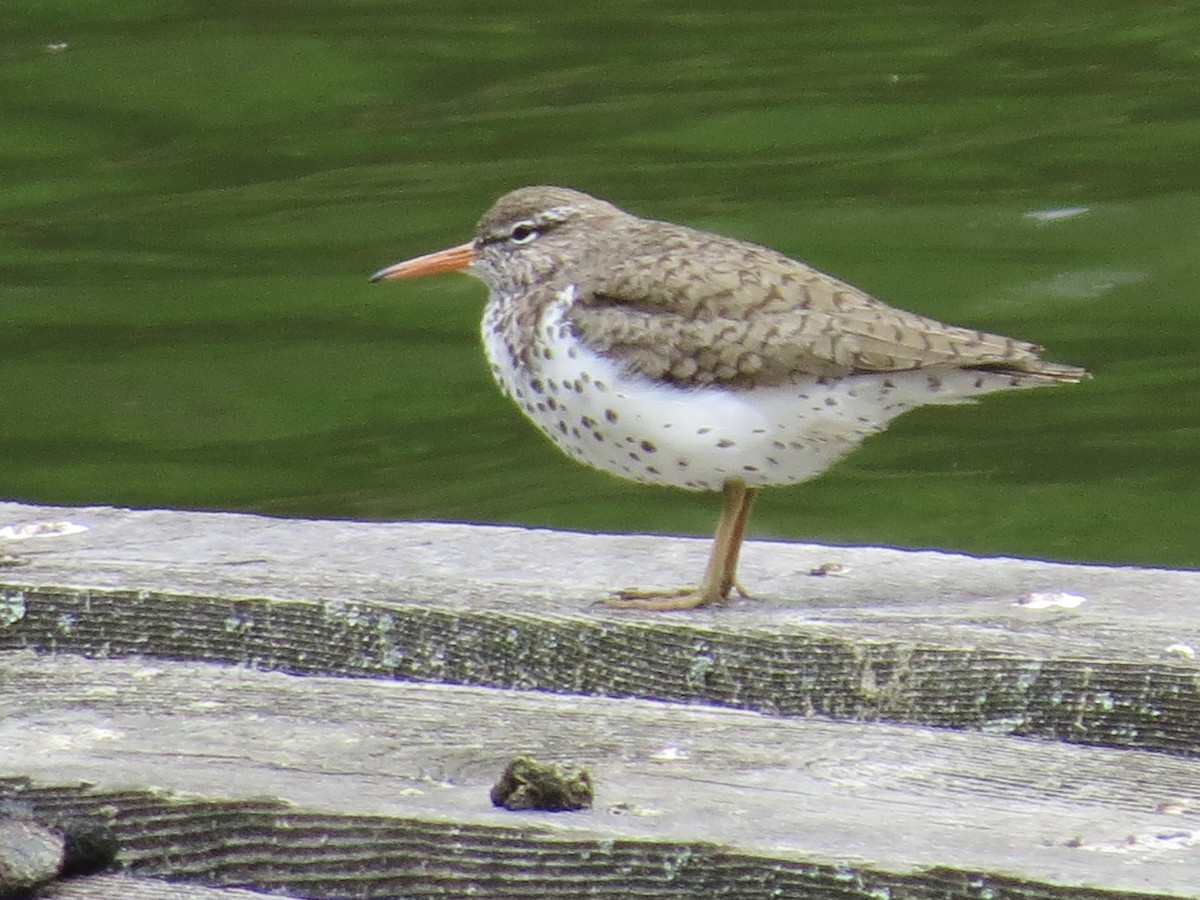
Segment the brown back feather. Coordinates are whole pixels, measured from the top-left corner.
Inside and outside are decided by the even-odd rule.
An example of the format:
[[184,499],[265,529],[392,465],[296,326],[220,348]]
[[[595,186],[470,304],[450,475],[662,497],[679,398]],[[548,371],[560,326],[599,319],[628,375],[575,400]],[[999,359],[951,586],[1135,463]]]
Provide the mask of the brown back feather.
[[683,227],[629,216],[615,242],[592,256],[579,281],[580,294],[570,318],[583,341],[593,349],[619,357],[629,370],[685,386],[720,384],[738,387],[783,384],[804,376],[839,377],[863,373],[945,368],[985,369],[1058,381],[1079,381],[1086,375],[1084,369],[1042,361],[1035,344],[946,324],[888,306],[860,290],[766,248]]

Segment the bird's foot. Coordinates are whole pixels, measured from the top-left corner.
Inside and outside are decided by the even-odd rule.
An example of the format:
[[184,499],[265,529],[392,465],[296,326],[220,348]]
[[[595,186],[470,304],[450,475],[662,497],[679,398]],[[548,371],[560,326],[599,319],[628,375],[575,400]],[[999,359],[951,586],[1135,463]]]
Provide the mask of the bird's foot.
[[[717,605],[724,605],[727,601],[727,593],[702,586],[655,590],[625,589],[617,591],[614,596],[604,601],[605,606],[616,609],[631,609],[655,611],[681,611]],[[739,595],[745,598],[746,594],[740,585],[735,585]]]

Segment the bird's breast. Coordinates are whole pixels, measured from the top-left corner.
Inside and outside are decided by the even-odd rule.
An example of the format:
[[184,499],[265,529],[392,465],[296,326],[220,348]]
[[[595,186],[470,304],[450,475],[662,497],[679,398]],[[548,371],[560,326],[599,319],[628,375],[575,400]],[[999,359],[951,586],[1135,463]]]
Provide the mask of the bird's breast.
[[575,294],[564,288],[531,318],[529,312],[501,301],[489,305],[482,328],[485,351],[498,384],[533,423],[565,453],[583,463],[631,480],[701,490],[718,490],[727,478],[738,478],[752,485],[796,483],[815,476],[908,406],[902,400],[885,413],[873,405],[869,417],[855,397],[846,395],[843,384],[808,378],[777,388],[749,391],[720,386],[687,387],[629,371],[617,360],[580,341],[567,316]]

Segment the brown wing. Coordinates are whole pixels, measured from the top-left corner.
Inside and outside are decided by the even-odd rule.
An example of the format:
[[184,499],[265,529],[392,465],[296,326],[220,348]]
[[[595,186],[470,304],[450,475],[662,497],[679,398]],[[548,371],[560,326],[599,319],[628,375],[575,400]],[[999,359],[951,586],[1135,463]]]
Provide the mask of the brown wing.
[[887,306],[864,292],[773,251],[686,228],[639,220],[612,255],[598,257],[569,316],[581,339],[592,348],[620,358],[629,370],[689,387],[715,383],[741,387],[787,383],[803,376],[835,377],[868,372],[890,372],[929,367],[984,368],[1068,381],[1083,378],[1083,370],[1042,361],[1034,344],[949,325]]

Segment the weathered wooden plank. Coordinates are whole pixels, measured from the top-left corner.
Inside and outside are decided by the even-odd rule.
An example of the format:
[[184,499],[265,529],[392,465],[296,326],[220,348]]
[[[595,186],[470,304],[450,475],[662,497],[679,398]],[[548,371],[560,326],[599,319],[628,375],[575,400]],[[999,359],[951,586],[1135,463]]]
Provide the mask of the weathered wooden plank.
[[37,895],[37,900],[152,900],[265,900],[278,899],[280,895],[227,887],[214,887],[185,883],[164,881],[118,874],[106,874],[88,877],[64,880],[41,890]]
[[[231,662],[290,672],[365,676],[706,703],[785,714],[916,723],[1200,754],[1200,663],[1187,653],[1199,640],[1200,573],[1065,565],[873,549],[749,543],[742,570],[757,599],[686,615],[614,612],[595,605],[613,585],[682,583],[701,569],[706,541],[634,536],[618,537],[456,525],[297,521],[240,515],[0,505],[0,524],[71,520],[89,529],[73,535],[4,542],[12,564],[0,570],[0,648],[58,649],[95,655],[141,655]],[[1088,598],[1076,609],[1033,609],[1013,604],[1030,591],[1068,591]],[[845,577],[808,575],[825,562],[847,566]]]
[[[1200,761],[1191,758],[914,727],[778,717],[712,707],[359,679],[298,677],[225,666],[147,659],[100,660],[14,651],[1,653],[0,792],[45,815],[86,813],[107,818],[122,838],[122,861],[133,873],[321,897],[894,897],[992,898],[1200,896]],[[578,814],[511,813],[492,807],[487,791],[515,753],[577,761],[587,766],[598,784],[595,808]]]

